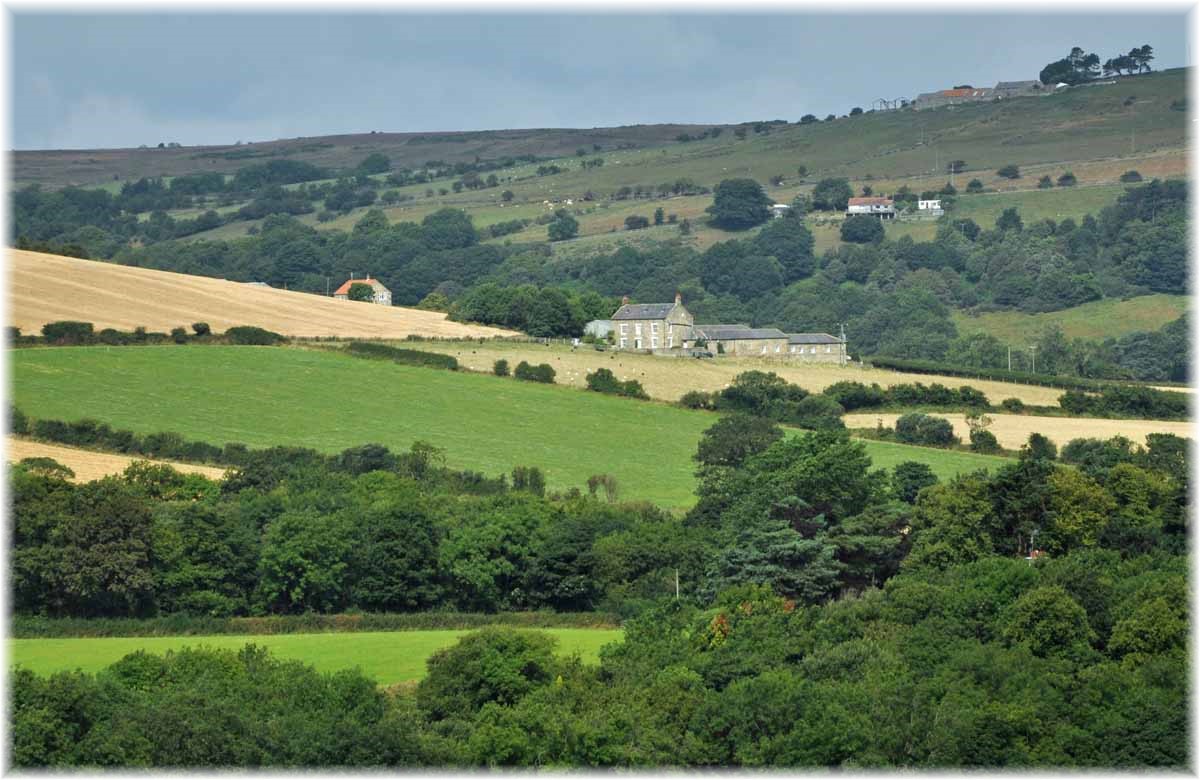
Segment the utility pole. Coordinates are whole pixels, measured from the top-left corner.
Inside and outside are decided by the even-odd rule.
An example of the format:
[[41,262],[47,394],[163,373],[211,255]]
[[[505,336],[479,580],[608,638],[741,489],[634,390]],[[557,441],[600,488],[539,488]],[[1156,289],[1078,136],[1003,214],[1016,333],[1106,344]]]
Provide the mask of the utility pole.
[[677,567],[675,570],[675,599],[678,600],[680,595],[679,576],[679,571]]
[[1008,371],[1012,372],[1012,360],[1011,345],[1009,345],[1007,350],[1008,356]]
[[1036,353],[1037,345],[1030,345],[1031,357],[1031,373],[1036,373]]
[[839,367],[845,367],[846,357],[847,352],[846,347],[846,339],[844,323],[839,323],[841,344],[840,343]]

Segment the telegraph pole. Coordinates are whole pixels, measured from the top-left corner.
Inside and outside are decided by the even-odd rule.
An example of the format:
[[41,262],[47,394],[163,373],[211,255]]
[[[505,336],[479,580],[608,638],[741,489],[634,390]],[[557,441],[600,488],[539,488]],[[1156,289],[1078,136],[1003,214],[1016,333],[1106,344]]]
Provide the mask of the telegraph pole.
[[1012,372],[1012,360],[1011,345],[1009,345],[1007,350],[1008,358],[1008,371]]
[[840,343],[839,367],[845,367],[846,357],[847,352],[846,347],[846,340],[844,323],[839,323],[841,344]]
[[1037,345],[1030,345],[1031,357],[1031,372],[1036,374],[1036,353]]

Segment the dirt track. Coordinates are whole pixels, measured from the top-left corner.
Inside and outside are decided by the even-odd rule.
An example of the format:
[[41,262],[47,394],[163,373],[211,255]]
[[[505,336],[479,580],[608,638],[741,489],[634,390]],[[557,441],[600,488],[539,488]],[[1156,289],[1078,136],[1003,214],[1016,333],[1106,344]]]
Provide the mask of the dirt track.
[[[6,461],[14,463],[29,457],[49,457],[75,471],[75,481],[86,482],[122,472],[138,458],[122,455],[98,452],[32,441],[9,436],[6,441]],[[174,462],[153,460],[152,463],[168,465],[183,473],[197,473],[215,479],[220,479],[225,471],[219,468]]]
[[511,335],[509,331],[448,321],[442,313],[337,300],[324,296],[253,286],[241,283],[18,250],[9,250],[9,323],[34,336],[46,322],[61,320],[91,321],[97,330],[108,327],[129,331],[141,325],[158,333],[203,320],[217,333],[238,325],[255,325],[289,336],[312,337],[322,336],[400,338],[413,334],[434,337],[470,338]]

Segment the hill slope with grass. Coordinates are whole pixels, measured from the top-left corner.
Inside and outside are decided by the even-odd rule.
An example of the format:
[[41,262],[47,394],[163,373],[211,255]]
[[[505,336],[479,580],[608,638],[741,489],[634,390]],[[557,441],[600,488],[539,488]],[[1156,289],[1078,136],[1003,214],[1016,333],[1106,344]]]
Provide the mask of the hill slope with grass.
[[[701,432],[718,419],[711,413],[469,373],[441,371],[363,360],[323,349],[215,347],[59,348],[18,350],[12,354],[13,401],[33,418],[71,420],[90,418],[140,433],[170,431],[211,443],[241,442],[251,446],[294,445],[332,452],[367,443],[379,443],[400,451],[421,439],[444,449],[448,466],[496,475],[520,465],[541,467],[552,489],[582,488],[592,474],[615,475],[621,498],[650,500],[668,507],[687,507],[694,501],[694,455]],[[995,457],[867,442],[868,451],[882,468],[906,459],[926,462],[942,477],[1004,463]]]
[[255,325],[289,336],[399,338],[412,334],[431,337],[488,337],[510,333],[503,330],[448,321],[443,313],[338,300],[327,297],[222,280],[18,250],[9,250],[9,322],[27,334],[37,334],[44,323],[61,320],[91,321],[97,330],[108,327],[129,331],[140,325],[158,333],[203,320],[218,332],[237,325]]

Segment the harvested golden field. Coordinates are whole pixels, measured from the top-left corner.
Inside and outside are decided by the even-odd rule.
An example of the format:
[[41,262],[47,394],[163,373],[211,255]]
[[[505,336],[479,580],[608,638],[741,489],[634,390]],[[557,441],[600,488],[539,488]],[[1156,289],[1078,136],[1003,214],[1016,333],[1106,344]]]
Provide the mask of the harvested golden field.
[[[75,481],[86,482],[121,473],[132,463],[140,458],[116,454],[104,453],[32,441],[12,436],[8,436],[6,460],[15,463],[25,458],[42,457],[51,458],[75,471]],[[151,460],[156,464],[167,465],[183,473],[197,473],[213,479],[221,479],[225,469],[175,462]]]
[[750,370],[772,371],[791,382],[812,391],[819,391],[836,382],[847,380],[879,384],[884,387],[904,383],[941,383],[954,388],[967,384],[985,393],[993,404],[1012,397],[1033,405],[1057,405],[1061,389],[964,378],[906,373],[877,369],[798,364],[782,360],[725,357],[711,359],[671,358],[612,351],[600,352],[585,344],[573,349],[569,345],[555,344],[549,346],[525,342],[492,341],[488,342],[431,342],[421,345],[421,349],[453,355],[465,366],[473,370],[490,371],[495,361],[501,358],[508,360],[511,369],[523,360],[532,363],[549,363],[557,373],[555,383],[584,387],[586,374],[606,366],[621,380],[637,379],[652,398],[674,401],[690,390],[713,391],[727,386],[737,374]]
[[[995,435],[1000,445],[1008,449],[1017,449],[1027,442],[1029,435],[1035,432],[1044,435],[1060,447],[1077,438],[1092,438],[1107,439],[1120,434],[1140,444],[1145,444],[1146,435],[1152,433],[1170,433],[1190,439],[1193,435],[1193,423],[1186,421],[1160,421],[1054,417],[1023,415],[987,414],[993,421],[986,429]],[[844,421],[848,428],[872,428],[881,422],[886,427],[894,427],[898,414],[862,414],[845,414]],[[969,431],[964,414],[936,414],[950,420],[956,433],[964,442],[968,440]]]
[[208,322],[217,333],[238,325],[254,325],[289,336],[309,337],[330,336],[378,338],[403,338],[409,334],[449,338],[486,337],[511,334],[501,329],[450,322],[442,313],[337,300],[329,297],[248,285],[224,280],[131,267],[20,250],[9,250],[9,323],[35,335],[45,323],[60,320],[91,321],[97,329],[109,327],[128,331],[140,326],[159,333],[199,321]]

